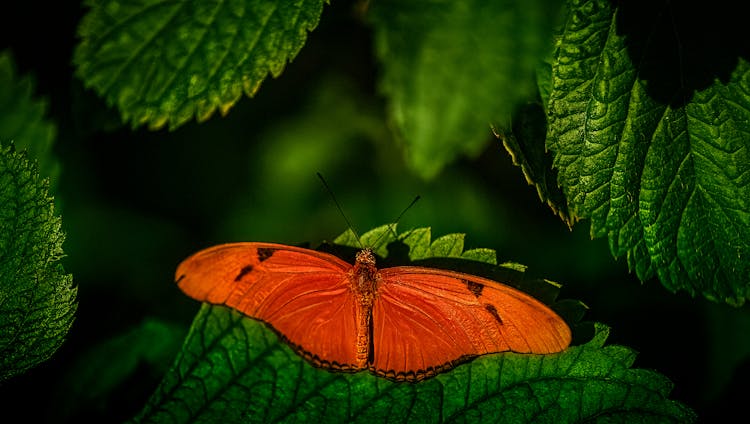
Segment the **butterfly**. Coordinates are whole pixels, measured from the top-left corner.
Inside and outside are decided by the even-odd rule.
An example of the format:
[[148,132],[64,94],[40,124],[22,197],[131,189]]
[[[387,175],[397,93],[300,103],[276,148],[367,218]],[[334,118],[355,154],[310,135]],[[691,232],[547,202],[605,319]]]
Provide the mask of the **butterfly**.
[[196,300],[230,307],[269,326],[300,355],[317,367],[335,371],[355,372],[365,370],[390,380],[416,382],[448,370],[479,355],[507,351],[536,354],[548,354],[564,350],[571,343],[571,332],[565,321],[543,303],[522,291],[486,278],[448,270],[413,266],[402,266],[377,269],[373,251],[367,248],[360,250],[353,265],[333,255],[319,251],[275,243],[245,242],[218,245],[198,252],[184,260],[176,269],[176,282],[182,291]]

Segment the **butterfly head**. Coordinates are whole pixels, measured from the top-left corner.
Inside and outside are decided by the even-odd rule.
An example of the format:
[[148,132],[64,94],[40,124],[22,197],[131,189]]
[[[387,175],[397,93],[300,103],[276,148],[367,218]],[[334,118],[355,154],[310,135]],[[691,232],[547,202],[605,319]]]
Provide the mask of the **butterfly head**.
[[365,265],[370,266],[374,266],[376,262],[374,254],[371,248],[364,248],[357,252],[355,259],[357,264]]

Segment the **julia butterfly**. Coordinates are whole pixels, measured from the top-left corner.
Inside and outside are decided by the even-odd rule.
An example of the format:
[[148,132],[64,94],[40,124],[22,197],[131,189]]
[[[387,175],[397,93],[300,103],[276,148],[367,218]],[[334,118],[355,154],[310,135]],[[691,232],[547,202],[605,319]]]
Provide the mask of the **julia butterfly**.
[[435,375],[479,355],[507,351],[537,354],[547,354],[562,351],[571,343],[571,332],[565,321],[543,303],[523,292],[504,284],[478,276],[440,269],[411,266],[403,266],[377,269],[372,249],[360,249],[353,265],[331,254],[303,248],[273,243],[246,242],[217,245],[201,251],[184,260],[176,270],[176,283],[185,293],[196,300],[228,306],[252,318],[263,321],[273,329],[297,352],[315,366],[332,370],[354,372],[366,369],[377,375],[393,380],[416,382]]

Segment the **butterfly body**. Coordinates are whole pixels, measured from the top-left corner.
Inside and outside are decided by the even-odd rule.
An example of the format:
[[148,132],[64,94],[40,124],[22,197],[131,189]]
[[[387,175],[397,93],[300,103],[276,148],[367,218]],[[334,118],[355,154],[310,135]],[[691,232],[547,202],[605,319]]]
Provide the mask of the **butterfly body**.
[[503,284],[477,276],[439,269],[408,266],[377,269],[373,252],[367,248],[358,252],[354,265],[324,252],[271,243],[231,243],[212,247],[199,252],[182,262],[176,272],[177,283],[186,294],[200,301],[226,305],[269,325],[300,354],[315,366],[333,370],[354,372],[367,369],[376,374],[396,381],[420,381],[476,356],[488,353],[508,351],[545,354],[561,351],[570,343],[570,329],[550,308],[529,295]]
[[363,249],[357,253],[355,263],[348,273],[348,277],[350,285],[351,295],[357,300],[357,306],[355,315],[357,324],[356,345],[356,352],[357,352],[355,364],[357,369],[365,369],[370,359],[370,337],[372,310],[375,299],[377,294],[380,277],[377,269],[375,263],[374,255],[370,249]]

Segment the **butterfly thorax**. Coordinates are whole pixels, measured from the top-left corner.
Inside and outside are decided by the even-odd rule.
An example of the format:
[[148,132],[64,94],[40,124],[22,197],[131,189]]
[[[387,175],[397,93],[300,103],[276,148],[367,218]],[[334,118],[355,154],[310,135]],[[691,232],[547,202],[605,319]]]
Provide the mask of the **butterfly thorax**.
[[378,271],[375,265],[375,258],[371,249],[366,248],[359,251],[356,256],[355,264],[350,272],[350,276],[353,290],[362,306],[369,309],[372,305],[377,292],[377,284],[380,278]]

